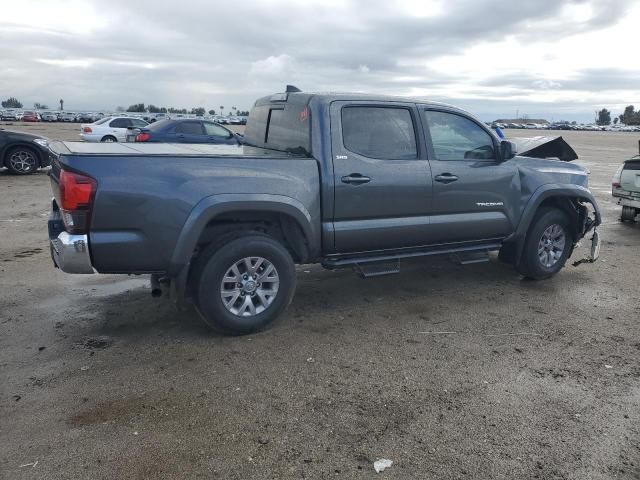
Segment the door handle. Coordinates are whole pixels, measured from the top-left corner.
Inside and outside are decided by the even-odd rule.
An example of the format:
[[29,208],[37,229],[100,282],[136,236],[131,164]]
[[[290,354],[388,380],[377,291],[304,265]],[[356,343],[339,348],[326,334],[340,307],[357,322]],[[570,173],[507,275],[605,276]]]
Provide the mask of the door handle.
[[177,138],[184,138],[184,134],[177,134],[177,136],[176,134]]
[[435,176],[434,180],[438,182],[447,184],[458,180],[458,177],[452,174],[448,173],[444,173],[439,175]]
[[348,184],[352,184],[357,185],[367,183],[371,181],[371,177],[364,176],[358,173],[353,173],[347,176],[343,176],[341,179],[342,182]]

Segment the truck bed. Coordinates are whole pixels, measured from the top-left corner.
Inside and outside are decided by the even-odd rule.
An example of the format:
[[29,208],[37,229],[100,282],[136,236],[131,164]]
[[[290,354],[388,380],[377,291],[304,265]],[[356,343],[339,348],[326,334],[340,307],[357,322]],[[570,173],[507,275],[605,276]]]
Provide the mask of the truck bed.
[[177,144],[55,142],[51,145],[52,157],[51,181],[57,183],[62,168],[92,177],[97,183],[88,236],[93,267],[100,273],[164,272],[170,270],[173,254],[185,227],[189,229],[201,210],[218,204],[244,211],[258,209],[270,202],[294,204],[313,232],[313,238],[320,238],[320,177],[317,161],[312,157],[296,156],[270,150],[225,145]]

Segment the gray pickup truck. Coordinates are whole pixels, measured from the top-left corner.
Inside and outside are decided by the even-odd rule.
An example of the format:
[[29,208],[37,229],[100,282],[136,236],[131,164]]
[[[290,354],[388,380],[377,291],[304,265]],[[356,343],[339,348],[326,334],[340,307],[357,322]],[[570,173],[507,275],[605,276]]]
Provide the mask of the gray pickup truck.
[[499,251],[499,257],[528,278],[545,279],[557,273],[571,255],[577,242],[593,229],[593,244],[599,240],[594,228],[602,221],[598,207],[588,188],[588,174],[581,166],[556,160],[516,156],[514,142],[502,140],[473,116],[453,106],[403,98],[342,94],[310,94],[288,87],[286,92],[258,99],[250,114],[242,146],[151,144],[94,144],[63,142],[52,144],[51,184],[54,194],[49,229],[54,264],[67,273],[151,274],[152,292],[167,289],[180,301],[191,301],[208,325],[226,334],[244,334],[264,328],[276,319],[291,301],[295,287],[295,264],[320,263],[328,269],[353,267],[366,276],[398,272],[400,259],[437,254],[467,254]]

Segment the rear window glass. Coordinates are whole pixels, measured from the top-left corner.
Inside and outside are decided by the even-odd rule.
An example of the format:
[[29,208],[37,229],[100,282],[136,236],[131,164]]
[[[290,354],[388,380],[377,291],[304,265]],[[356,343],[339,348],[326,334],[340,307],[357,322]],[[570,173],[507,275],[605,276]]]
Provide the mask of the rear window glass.
[[172,122],[168,119],[163,119],[165,120],[160,120],[153,123],[147,126],[148,129],[154,131],[162,130],[162,129]]
[[306,103],[292,101],[280,104],[268,104],[256,106],[251,111],[247,124],[244,137],[246,144],[287,152],[303,154],[309,154],[311,149],[310,143],[310,112]]

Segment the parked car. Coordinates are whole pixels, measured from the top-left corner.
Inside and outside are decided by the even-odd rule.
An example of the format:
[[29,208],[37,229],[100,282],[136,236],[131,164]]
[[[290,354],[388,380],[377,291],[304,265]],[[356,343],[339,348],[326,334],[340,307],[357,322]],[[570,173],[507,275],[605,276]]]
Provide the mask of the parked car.
[[18,121],[19,117],[17,111],[12,109],[7,109],[2,112],[1,117],[0,117],[2,121]]
[[135,138],[135,142],[191,143],[231,144],[235,145],[239,143],[238,137],[230,130],[212,121],[184,119],[170,119],[156,122],[141,129]]
[[623,163],[616,172],[612,181],[612,196],[617,199],[617,204],[622,206],[621,219],[624,222],[634,222],[637,215],[640,214],[640,155],[636,155]]
[[80,130],[80,136],[84,141],[93,142],[125,142],[128,128],[141,128],[150,125],[145,121],[141,119],[119,116],[117,117],[106,117],[94,123],[88,124],[82,124]]
[[58,117],[59,121],[68,123],[71,122],[71,123],[76,121],[76,114],[72,112],[64,112],[58,115]]
[[76,122],[81,122],[90,123],[95,121],[98,120],[93,113],[85,112],[81,113],[79,113],[76,117]]
[[22,116],[22,121],[25,122],[39,122],[40,118],[37,112],[31,111],[24,111],[23,115]]
[[46,111],[41,113],[41,118],[43,122],[57,122],[58,120],[58,114],[54,112]]
[[[126,148],[87,148],[71,142],[56,143],[51,176],[54,198],[48,228],[55,265],[69,273],[150,273],[154,295],[170,284],[175,299],[192,301],[208,326],[227,334],[245,334],[267,327],[283,312],[293,297],[296,281],[295,264],[318,263],[329,269],[354,268],[366,277],[399,272],[399,259],[442,254],[485,254],[492,250],[526,277],[545,280],[558,272],[571,255],[577,242],[601,222],[600,209],[589,190],[586,168],[567,162],[515,156],[515,144],[499,138],[476,118],[457,108],[417,99],[340,94],[309,94],[288,88],[288,92],[258,99],[252,109],[246,129],[244,146],[130,144]],[[599,236],[593,232],[591,262],[598,257]]]
[[10,172],[20,175],[32,174],[39,168],[50,165],[49,149],[48,148],[49,140],[44,137],[27,133],[8,130],[0,129],[0,167],[6,167]]

